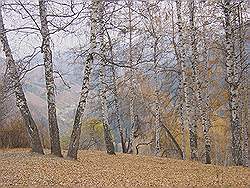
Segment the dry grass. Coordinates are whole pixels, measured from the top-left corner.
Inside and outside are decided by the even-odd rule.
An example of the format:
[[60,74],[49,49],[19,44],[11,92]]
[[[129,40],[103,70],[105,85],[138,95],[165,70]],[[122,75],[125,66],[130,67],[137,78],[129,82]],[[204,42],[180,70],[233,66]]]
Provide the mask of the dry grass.
[[73,161],[55,157],[50,155],[42,156],[30,153],[26,150],[22,149],[16,150],[0,150],[0,187],[19,185],[17,186],[58,186],[62,185],[67,186],[73,186],[98,187],[102,186],[109,187],[147,187],[151,186],[158,187],[234,187],[250,187],[250,172],[249,168],[235,167],[224,167],[209,165],[205,165],[195,162],[153,157],[137,156],[122,154],[118,154],[114,156],[110,156],[102,152],[92,151],[80,151],[78,161]]

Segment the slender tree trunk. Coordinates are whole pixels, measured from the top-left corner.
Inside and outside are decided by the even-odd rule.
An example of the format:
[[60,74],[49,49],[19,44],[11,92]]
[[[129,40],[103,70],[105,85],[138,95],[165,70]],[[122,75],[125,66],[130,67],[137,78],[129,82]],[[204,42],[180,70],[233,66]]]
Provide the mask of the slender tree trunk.
[[249,160],[248,158],[249,154],[248,149],[249,145],[248,130],[248,109],[249,105],[248,94],[248,85],[249,81],[248,74],[248,70],[247,68],[245,69],[247,66],[247,55],[245,46],[246,30],[245,23],[243,19],[242,12],[242,6],[240,2],[238,5],[238,15],[237,13],[238,21],[238,28],[239,48],[239,59],[240,65],[239,65],[242,77],[242,81],[240,89],[240,108],[242,128],[242,149],[243,165],[247,167],[249,166]]
[[111,134],[110,126],[108,120],[108,113],[106,93],[105,82],[104,74],[105,72],[105,65],[104,61],[101,61],[99,73],[99,77],[101,86],[100,93],[101,102],[102,114],[102,118],[104,129],[104,136],[105,140],[106,150],[108,154],[115,154],[114,147]]
[[0,38],[1,42],[3,45],[3,50],[5,54],[7,65],[9,70],[8,71],[13,84],[14,84],[14,91],[16,99],[16,103],[21,113],[22,117],[24,120],[25,124],[29,137],[31,147],[33,152],[39,153],[40,154],[44,154],[43,149],[39,135],[38,129],[34,121],[30,112],[24,92],[22,86],[20,82],[20,74],[17,69],[17,67],[14,60],[11,49],[9,45],[3,21],[2,12],[2,1],[0,1]]
[[108,119],[108,112],[107,101],[106,92],[107,90],[105,80],[105,62],[104,58],[105,54],[104,33],[105,30],[104,25],[104,21],[103,17],[104,11],[104,2],[105,1],[101,0],[100,5],[101,3],[100,8],[98,12],[98,23],[99,27],[97,35],[97,46],[99,53],[98,60],[100,64],[99,76],[100,84],[100,94],[102,113],[102,118],[104,129],[104,136],[105,140],[106,150],[108,154],[115,154],[114,147],[111,134],[110,125]]
[[155,103],[156,110],[155,125],[155,154],[157,157],[160,153],[161,148],[160,145],[160,134],[161,130],[160,121],[160,114],[159,93],[158,89],[156,89],[155,94],[156,98]]
[[57,156],[62,157],[60,143],[59,131],[57,117],[56,111],[55,90],[55,85],[54,81],[53,70],[52,53],[50,45],[50,37],[47,18],[47,13],[45,0],[39,0],[39,4],[40,18],[41,24],[42,46],[42,51],[44,60],[45,72],[45,76],[47,93],[48,113],[48,119],[50,136],[51,148],[51,153]]
[[125,153],[126,153],[126,147],[124,137],[124,132],[121,123],[121,114],[119,106],[118,97],[117,83],[117,79],[115,67],[113,63],[114,63],[114,59],[112,43],[109,33],[107,32],[108,39],[109,41],[109,45],[111,60],[112,65],[111,65],[113,88],[114,98],[115,112],[117,120],[117,126],[119,131],[120,139],[122,147],[122,152]]
[[79,143],[81,132],[81,118],[84,112],[88,95],[89,91],[90,83],[90,79],[92,67],[96,50],[96,44],[97,24],[97,14],[101,4],[100,5],[100,0],[92,0],[91,21],[91,26],[90,47],[89,54],[85,63],[85,65],[83,81],[79,103],[76,112],[70,142],[69,148],[67,156],[68,158],[77,159],[77,154],[79,147]]
[[241,126],[239,116],[239,104],[238,100],[239,94],[239,75],[237,71],[237,63],[235,57],[234,45],[235,37],[233,30],[234,30],[232,24],[232,7],[231,0],[225,0],[224,9],[225,22],[224,25],[225,32],[226,48],[226,79],[228,83],[229,87],[229,99],[230,115],[231,123],[232,145],[232,152],[233,160],[235,165],[242,165],[243,163],[242,158],[241,135]]
[[122,152],[124,153],[126,152],[126,148],[124,138],[124,133],[121,123],[121,115],[118,102],[118,98],[117,85],[116,75],[115,72],[114,65],[112,65],[112,75],[114,87],[113,91],[114,93],[114,102],[116,114],[117,120],[117,126],[119,130],[120,139],[122,147]]
[[195,11],[195,6],[194,1],[189,2],[190,20],[190,30],[192,54],[191,60],[192,74],[194,85],[194,90],[197,102],[197,106],[201,117],[201,121],[203,126],[203,132],[205,140],[205,163],[207,164],[211,164],[211,150],[210,137],[208,133],[210,127],[210,123],[208,117],[208,115],[205,108],[204,102],[202,96],[202,84],[199,77],[198,62],[198,61],[197,38],[195,25],[194,21]]
[[182,145],[183,155],[183,159],[187,158],[185,154],[186,148],[185,128],[189,127],[190,141],[190,145],[191,159],[196,160],[198,160],[197,138],[197,134],[196,127],[193,121],[191,121],[191,109],[188,98],[188,80],[186,73],[187,69],[185,64],[186,54],[184,44],[183,29],[183,25],[181,11],[182,13],[181,6],[181,0],[177,0],[176,2],[177,10],[177,16],[178,36],[179,36],[178,47],[177,61],[180,67],[181,78],[180,81],[181,99],[181,104],[180,108],[181,114],[181,126],[183,138]]
[[[210,98],[209,91],[209,57],[208,52],[209,54],[208,41],[206,37],[208,32],[208,31],[206,27],[207,22],[207,17],[204,17],[202,21],[202,25],[203,25],[202,29],[203,35],[202,33],[203,51],[203,61],[205,65],[204,71],[204,75],[199,74],[199,75],[204,77],[204,84],[202,93],[204,96],[203,101],[204,99],[203,105],[202,107],[206,114],[205,113],[205,117],[207,117],[207,119],[202,119],[204,120],[203,125],[204,137],[206,136],[205,134],[206,130],[205,129],[207,124],[208,128],[208,130],[211,126],[211,122],[209,114],[211,110],[210,106],[209,105]],[[201,88],[200,89],[201,91]]]
[[161,148],[160,145],[160,134],[161,130],[160,119],[160,105],[159,92],[160,88],[159,81],[159,68],[157,66],[158,62],[157,61],[157,51],[158,39],[160,38],[155,38],[154,46],[153,51],[154,64],[155,80],[156,84],[154,94],[155,92],[155,110],[156,114],[155,121],[155,154],[157,157],[160,153]]
[[128,4],[129,12],[129,55],[129,66],[131,67],[130,70],[130,94],[131,92],[130,101],[130,108],[129,106],[130,112],[130,120],[131,126],[129,139],[127,151],[128,153],[132,153],[133,151],[133,145],[135,126],[135,121],[134,104],[135,97],[134,84],[134,74],[133,65],[132,48],[132,9],[131,11],[132,6],[132,2],[133,1],[129,0]]

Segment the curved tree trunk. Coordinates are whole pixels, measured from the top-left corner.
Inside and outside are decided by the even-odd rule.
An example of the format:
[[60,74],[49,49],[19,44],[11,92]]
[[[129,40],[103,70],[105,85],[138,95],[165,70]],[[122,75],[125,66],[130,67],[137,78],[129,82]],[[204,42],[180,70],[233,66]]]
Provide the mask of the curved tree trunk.
[[79,147],[79,143],[81,132],[81,118],[84,112],[88,95],[89,91],[90,83],[90,78],[91,74],[92,66],[94,59],[96,48],[96,44],[97,24],[98,20],[97,19],[97,15],[100,5],[100,0],[92,0],[91,24],[90,49],[89,54],[85,63],[85,65],[83,81],[80,98],[76,112],[74,121],[73,128],[70,141],[69,148],[67,156],[68,158],[77,159],[77,154]]
[[2,14],[2,1],[0,1],[0,38],[1,42],[3,45],[3,50],[5,54],[8,68],[8,70],[11,80],[14,85],[14,91],[16,99],[16,103],[21,113],[22,117],[24,120],[25,124],[29,137],[31,147],[33,152],[39,153],[40,154],[44,154],[42,145],[40,139],[38,129],[34,121],[30,112],[24,92],[22,86],[20,82],[20,74],[17,69],[8,41],[5,28],[4,26]]

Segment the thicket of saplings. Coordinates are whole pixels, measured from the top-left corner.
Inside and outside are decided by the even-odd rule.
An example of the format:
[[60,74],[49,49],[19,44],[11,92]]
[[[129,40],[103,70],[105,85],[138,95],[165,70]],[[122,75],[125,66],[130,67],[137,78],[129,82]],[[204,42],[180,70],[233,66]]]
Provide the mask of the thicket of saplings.
[[[11,120],[11,121],[7,123],[0,123],[0,148],[29,148],[30,146],[29,138],[23,121],[19,119]],[[43,145],[45,148],[49,148],[49,140],[48,133],[40,127],[39,126],[40,131],[40,135]]]

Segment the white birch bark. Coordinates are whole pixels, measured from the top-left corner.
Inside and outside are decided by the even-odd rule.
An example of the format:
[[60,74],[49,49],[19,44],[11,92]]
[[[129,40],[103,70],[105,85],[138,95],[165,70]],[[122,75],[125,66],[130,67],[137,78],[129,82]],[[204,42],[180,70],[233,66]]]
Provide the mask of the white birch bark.
[[232,5],[231,0],[225,0],[224,7],[223,6],[225,21],[224,26],[225,34],[226,50],[226,78],[229,88],[229,99],[230,117],[231,121],[230,122],[231,126],[232,142],[232,154],[233,160],[235,165],[242,165],[243,162],[242,159],[241,134],[241,126],[239,116],[239,104],[238,100],[239,90],[239,75],[237,71],[237,67],[236,63],[234,47],[235,36],[233,30],[234,30],[232,24]]
[[117,126],[119,131],[121,146],[122,144],[122,152],[125,153],[126,153],[126,147],[124,137],[124,133],[121,122],[121,114],[119,105],[119,101],[117,85],[117,77],[115,68],[114,63],[114,59],[113,48],[111,38],[108,32],[107,31],[107,35],[109,43],[110,59],[110,60],[112,64],[111,66],[112,76],[113,89],[114,99],[115,112],[117,120]]
[[128,58],[130,69],[130,95],[131,93],[130,100],[129,108],[130,114],[130,122],[131,126],[129,138],[127,151],[128,153],[132,153],[133,151],[133,145],[135,126],[135,120],[134,103],[135,98],[134,83],[134,74],[133,65],[132,48],[132,9],[131,11],[132,5],[132,0],[129,0],[128,4],[129,14],[129,51]]
[[3,51],[5,55],[7,64],[9,70],[8,71],[10,75],[11,80],[14,86],[14,91],[16,99],[16,104],[20,111],[26,127],[29,137],[31,147],[33,152],[39,153],[40,154],[44,154],[42,145],[40,139],[38,129],[30,112],[25,95],[20,80],[20,74],[17,69],[12,53],[7,37],[2,14],[2,1],[0,1],[0,39],[3,46]]
[[67,158],[77,159],[77,152],[79,148],[79,143],[81,132],[81,118],[85,110],[85,108],[89,91],[90,84],[90,80],[93,62],[96,51],[96,40],[97,28],[98,16],[98,12],[100,9],[101,4],[100,0],[92,0],[91,17],[90,46],[89,53],[85,63],[84,75],[83,80],[80,99],[78,105],[75,116],[72,133],[71,136],[69,148],[67,156],[69,157]]
[[102,120],[104,128],[104,136],[105,140],[106,150],[108,154],[115,154],[114,147],[112,139],[110,125],[108,119],[108,111],[107,104],[106,89],[105,84],[106,86],[105,79],[105,63],[102,59],[101,61],[99,73],[100,85],[100,94],[102,113]]
[[207,104],[204,103],[204,100],[202,96],[202,84],[199,77],[198,62],[197,38],[196,30],[194,21],[195,11],[195,4],[194,0],[190,2],[189,1],[190,21],[190,33],[192,53],[191,60],[192,73],[193,81],[195,86],[194,90],[197,102],[197,106],[201,117],[202,127],[203,125],[203,131],[205,142],[205,163],[210,164],[211,162],[211,148],[210,137],[208,132],[210,127],[210,123],[207,111],[206,110]]
[[181,8],[182,6],[182,2],[181,0],[177,0],[176,3],[177,16],[178,38],[179,38],[178,45],[178,54],[176,54],[178,65],[179,63],[180,69],[180,75],[181,73],[180,83],[181,97],[181,104],[180,108],[181,114],[181,128],[183,137],[182,140],[183,159],[187,158],[186,157],[186,145],[185,130],[188,126],[189,129],[190,139],[190,145],[191,159],[196,160],[198,159],[197,140],[197,136],[196,129],[194,125],[193,121],[191,121],[191,109],[189,104],[188,95],[188,84],[186,72],[187,70],[185,61],[186,57],[186,51],[185,53],[183,30],[182,12]]
[[115,70],[114,66],[112,64],[112,78],[114,86],[113,93],[114,91],[114,99],[115,111],[117,119],[117,126],[119,130],[120,139],[122,147],[122,152],[124,153],[126,152],[126,148],[124,138],[124,133],[121,122],[121,114],[118,101],[118,95],[117,86],[117,82]]
[[104,25],[104,20],[103,16],[104,12],[104,1],[100,0],[100,8],[98,12],[98,30],[96,44],[97,42],[97,49],[99,53],[97,57],[98,63],[100,63],[99,77],[100,85],[100,94],[102,114],[102,119],[104,130],[104,136],[106,148],[107,153],[113,155],[111,154],[115,154],[114,147],[112,139],[110,125],[108,119],[108,112],[107,101],[106,92],[107,90],[105,80],[105,62],[104,58],[105,54],[104,33],[105,30]]
[[57,156],[62,157],[60,144],[59,131],[57,117],[56,111],[55,90],[55,86],[53,72],[53,68],[52,53],[50,45],[50,35],[48,26],[47,15],[46,5],[45,0],[39,0],[39,9],[41,25],[42,45],[42,50],[44,62],[45,72],[45,76],[47,93],[48,115],[49,130],[50,136],[51,149],[51,153]]
[[248,94],[248,82],[249,84],[248,70],[247,68],[245,69],[247,66],[247,57],[248,57],[245,46],[246,30],[245,22],[242,13],[243,12],[241,3],[239,3],[237,9],[238,38],[239,40],[239,69],[241,72],[241,76],[240,97],[240,112],[241,116],[240,118],[242,126],[242,149],[243,165],[247,167],[249,166],[249,153],[248,146],[249,148],[248,128],[248,109],[249,105]]
[[124,133],[121,123],[121,114],[118,101],[118,96],[117,85],[117,81],[115,69],[114,65],[112,65],[112,78],[114,86],[113,85],[114,99],[115,111],[117,119],[117,126],[119,130],[120,139],[122,147],[122,152],[124,153],[126,152],[126,148],[124,138]]

